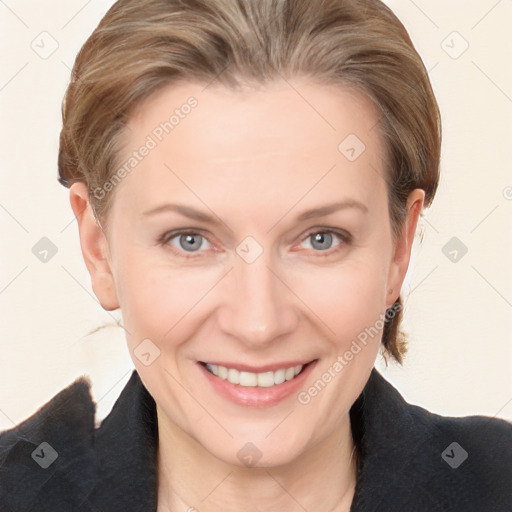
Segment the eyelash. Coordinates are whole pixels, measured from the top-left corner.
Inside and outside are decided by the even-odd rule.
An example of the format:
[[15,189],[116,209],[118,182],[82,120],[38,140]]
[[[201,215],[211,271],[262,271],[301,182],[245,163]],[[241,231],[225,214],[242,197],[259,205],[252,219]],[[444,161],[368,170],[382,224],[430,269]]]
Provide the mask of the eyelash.
[[[302,239],[301,242],[305,241],[314,234],[332,234],[338,237],[342,242],[335,248],[322,251],[312,249],[314,253],[318,253],[318,257],[326,257],[331,256],[343,248],[343,247],[352,243],[352,236],[348,232],[330,229],[328,228],[315,228],[307,233]],[[187,259],[192,259],[198,257],[193,254],[203,252],[199,250],[188,254],[186,251],[181,251],[170,245],[170,241],[182,235],[191,235],[200,236],[207,240],[206,236],[199,231],[189,230],[182,230],[178,231],[166,232],[158,238],[158,245],[171,248],[172,252]]]

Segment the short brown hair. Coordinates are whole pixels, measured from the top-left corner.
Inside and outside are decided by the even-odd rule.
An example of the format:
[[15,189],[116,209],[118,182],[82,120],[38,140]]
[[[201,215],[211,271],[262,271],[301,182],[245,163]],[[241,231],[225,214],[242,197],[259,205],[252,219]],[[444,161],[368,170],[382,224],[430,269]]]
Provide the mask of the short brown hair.
[[[438,185],[441,138],[440,114],[426,69],[403,25],[387,6],[377,0],[119,0],[112,6],[78,54],[63,104],[63,125],[60,137],[59,164],[59,181],[68,187],[74,181],[84,181],[91,191],[107,182],[120,164],[120,151],[128,120],[137,105],[160,89],[183,80],[207,84],[215,80],[235,90],[240,84],[262,85],[283,77],[305,77],[315,82],[352,87],[364,93],[376,106],[380,115],[378,127],[387,148],[386,175],[391,223],[394,237],[400,233],[406,213],[405,206],[409,194],[415,187],[425,190],[425,206],[430,206]],[[389,354],[400,364],[406,351],[406,341],[399,329],[402,313],[402,302],[400,296],[384,326],[383,336],[384,354]],[[113,193],[100,200],[91,193],[91,202],[98,219],[105,219]]]

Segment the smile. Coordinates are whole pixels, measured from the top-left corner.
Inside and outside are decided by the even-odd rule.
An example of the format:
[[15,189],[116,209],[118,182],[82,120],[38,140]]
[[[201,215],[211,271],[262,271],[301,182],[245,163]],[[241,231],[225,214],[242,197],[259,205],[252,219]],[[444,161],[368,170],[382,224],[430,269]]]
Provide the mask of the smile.
[[257,367],[241,363],[214,361],[209,363],[197,361],[197,365],[209,386],[220,396],[240,406],[248,407],[263,408],[275,406],[296,394],[303,386],[316,365],[319,359],[309,360],[300,360],[275,363]]
[[292,367],[279,369],[275,371],[268,371],[259,373],[255,373],[246,371],[240,371],[236,369],[208,363],[204,365],[208,371],[221,379],[237,385],[248,387],[271,387],[293,379],[302,371],[305,365],[297,365]]

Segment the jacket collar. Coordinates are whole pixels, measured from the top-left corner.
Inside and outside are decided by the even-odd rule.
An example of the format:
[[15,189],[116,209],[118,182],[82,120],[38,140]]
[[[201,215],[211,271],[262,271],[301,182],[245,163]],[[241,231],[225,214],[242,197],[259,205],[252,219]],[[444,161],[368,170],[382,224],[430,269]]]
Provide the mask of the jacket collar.
[[[427,474],[431,477],[431,469],[423,463],[430,457],[432,450],[430,443],[432,425],[430,421],[421,420],[413,414],[414,409],[430,415],[426,410],[408,404],[401,395],[374,367],[362,392],[350,410],[353,436],[360,456],[356,489],[352,505],[351,512],[373,512],[389,510],[390,505],[400,511],[404,497],[418,492],[417,482],[422,480],[422,475]],[[418,503],[412,502],[409,510],[424,510],[417,508]]]

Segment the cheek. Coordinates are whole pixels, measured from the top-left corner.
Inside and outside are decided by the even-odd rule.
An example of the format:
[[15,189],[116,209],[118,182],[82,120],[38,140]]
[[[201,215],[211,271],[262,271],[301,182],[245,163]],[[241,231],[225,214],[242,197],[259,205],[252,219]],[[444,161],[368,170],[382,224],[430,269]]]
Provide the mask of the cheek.
[[315,324],[324,326],[325,337],[335,341],[340,351],[367,328],[380,325],[381,314],[385,312],[386,282],[386,265],[379,256],[373,257],[367,257],[360,255],[336,267],[312,269],[309,273],[295,277],[290,283],[291,287],[308,307],[311,318],[316,317]]
[[165,340],[180,339],[183,335],[183,329],[191,328],[191,319],[195,322],[203,307],[202,301],[219,278],[218,268],[210,270],[185,268],[181,269],[150,257],[135,249],[118,262],[116,277],[116,287],[125,325],[128,332],[127,338],[131,347],[142,339],[149,338],[159,346]]

